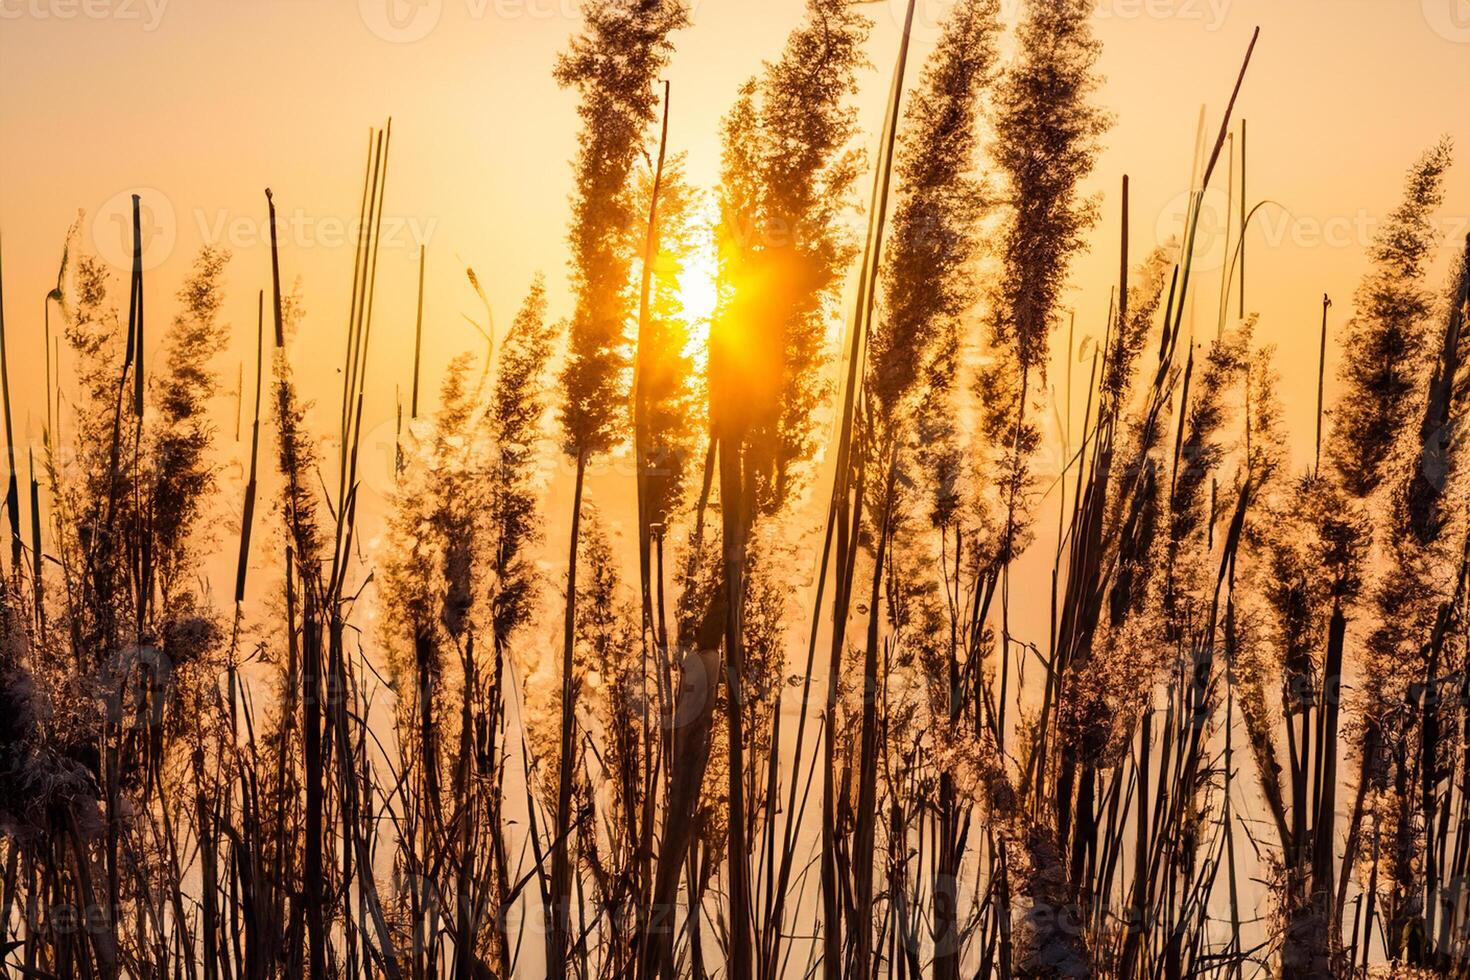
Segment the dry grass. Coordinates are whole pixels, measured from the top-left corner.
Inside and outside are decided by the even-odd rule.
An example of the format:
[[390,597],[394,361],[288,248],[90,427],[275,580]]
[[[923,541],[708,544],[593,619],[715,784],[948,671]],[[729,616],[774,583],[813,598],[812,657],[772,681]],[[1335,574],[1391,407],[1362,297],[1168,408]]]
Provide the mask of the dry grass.
[[[455,360],[420,410],[423,253],[411,404],[399,437],[387,548],[370,564],[358,544],[363,408],[367,395],[390,128],[370,134],[333,448],[313,439],[288,352],[303,306],[283,288],[271,194],[271,293],[257,298],[255,394],[243,500],[222,491],[210,404],[229,328],[219,320],[225,253],[201,252],[159,344],[146,325],[139,228],[125,314],[105,265],[70,248],[47,304],[77,369],[74,405],[53,392],[49,349],[42,477],[28,451],[30,529],[24,529],[4,319],[0,324],[11,546],[0,589],[0,955],[14,976],[255,980],[277,977],[935,977],[1467,976],[1470,854],[1470,542],[1458,420],[1470,395],[1470,246],[1443,296],[1424,278],[1452,147],[1438,144],[1413,166],[1346,325],[1334,338],[1323,297],[1322,364],[1334,339],[1344,364],[1337,400],[1319,396],[1314,464],[1294,469],[1270,349],[1245,305],[1240,245],[1222,284],[1218,337],[1203,345],[1186,334],[1202,199],[1222,170],[1254,37],[1194,189],[1184,238],[1136,257],[1126,179],[1112,204],[1082,197],[1109,120],[1093,104],[1097,50],[1084,0],[1029,4],[1008,58],[996,0],[960,0],[922,69],[903,31],[875,158],[860,157],[853,99],[869,22],[851,3],[813,0],[785,49],[738,92],[726,121],[719,222],[720,303],[710,324],[693,322],[678,293],[700,197],[684,175],[673,91],[657,79],[689,12],[675,0],[597,0],[555,75],[581,98],[571,247],[577,303],[567,324],[552,322],[539,279],[506,334]],[[1070,266],[1096,226],[1117,230],[1119,278],[1092,362],[1082,426],[1066,403],[1066,465],[1053,483],[1040,476],[1051,352]],[[585,477],[590,461],[628,445],[637,459],[635,548],[605,521]],[[1019,558],[1035,547],[1052,556],[1049,623],[1032,637],[1011,616]],[[241,515],[232,610],[217,609],[201,572],[221,514]],[[545,464],[559,455],[576,471],[565,523],[543,512]],[[843,230],[864,167],[874,174],[861,241]],[[564,590],[535,557],[567,545]],[[809,593],[790,575],[808,546],[819,553]],[[826,507],[819,533],[801,527],[810,495]]]

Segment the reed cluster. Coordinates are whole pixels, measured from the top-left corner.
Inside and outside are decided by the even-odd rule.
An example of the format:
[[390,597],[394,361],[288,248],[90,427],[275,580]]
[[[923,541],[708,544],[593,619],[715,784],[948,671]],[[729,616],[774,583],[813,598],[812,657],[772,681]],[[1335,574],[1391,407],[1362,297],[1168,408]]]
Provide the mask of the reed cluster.
[[[785,47],[740,88],[725,119],[717,220],[700,228],[705,194],[688,179],[666,66],[691,12],[681,0],[593,0],[554,77],[580,98],[569,250],[574,307],[558,322],[538,277],[508,328],[450,363],[422,412],[417,352],[381,549],[360,542],[363,409],[373,385],[376,276],[392,127],[371,132],[332,438],[297,381],[291,343],[308,319],[300,287],[285,289],[270,191],[271,266],[257,299],[253,418],[243,486],[224,480],[218,426],[225,252],[201,250],[160,341],[147,332],[138,201],[126,313],[113,275],[69,236],[56,287],[45,297],[47,426],[21,487],[0,284],[0,371],[7,421],[9,560],[0,579],[0,957],[17,977],[199,978],[782,977],[1313,977],[1470,975],[1470,629],[1470,535],[1459,420],[1470,397],[1470,242],[1442,292],[1428,278],[1453,147],[1441,142],[1414,163],[1339,337],[1336,397],[1320,402],[1315,460],[1303,467],[1284,424],[1270,320],[1231,304],[1253,210],[1243,209],[1214,324],[1191,315],[1203,198],[1218,183],[1257,38],[1252,37],[1216,138],[1198,156],[1183,239],[1135,248],[1126,176],[1116,197],[1086,195],[1110,117],[1096,106],[1098,49],[1086,0],[1031,0],[1011,32],[998,0],[956,0],[922,66],[911,49],[916,2],[909,2],[875,154],[860,153],[856,106],[870,20],[849,0],[810,0]],[[1080,362],[1065,290],[1072,262],[1104,230],[1117,233],[1118,282]],[[623,533],[588,465],[630,452],[637,529]],[[1043,630],[1012,614],[1023,555],[1044,547],[1051,564]],[[719,301],[706,321],[687,308],[684,287],[705,230],[713,235]],[[238,566],[232,605],[207,583],[207,558],[238,513]],[[546,512],[552,471],[571,472],[571,513]],[[1056,337],[1067,326],[1066,378],[1058,395]],[[1089,373],[1083,405],[1073,406],[1073,363]]]

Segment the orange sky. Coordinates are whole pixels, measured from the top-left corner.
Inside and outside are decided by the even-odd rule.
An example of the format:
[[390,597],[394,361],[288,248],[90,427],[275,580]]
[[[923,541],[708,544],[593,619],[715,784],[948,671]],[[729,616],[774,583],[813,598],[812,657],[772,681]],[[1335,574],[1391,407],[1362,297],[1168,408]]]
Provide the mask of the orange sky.
[[[477,343],[462,315],[480,310],[461,273],[466,263],[477,268],[504,325],[536,270],[550,275],[554,313],[567,310],[564,242],[574,129],[573,98],[550,78],[552,60],[578,26],[576,0],[0,0],[0,206],[13,376],[19,404],[38,406],[41,296],[51,287],[64,230],[81,207],[91,213],[83,243],[125,262],[119,210],[137,188],[151,207],[148,285],[154,338],[194,252],[203,241],[219,241],[235,251],[226,313],[240,337],[253,339],[255,290],[269,285],[262,188],[272,186],[282,215],[285,274],[304,278],[308,319],[296,362],[327,400],[335,377],[309,367],[338,359],[353,259],[347,225],[356,217],[367,128],[393,116],[394,130],[373,359],[368,429],[392,425],[394,385],[409,385],[417,242],[429,247],[425,372],[428,386],[450,356]],[[1250,198],[1276,200],[1249,241],[1249,304],[1263,314],[1263,336],[1280,343],[1289,423],[1308,441],[1315,398],[1316,325],[1322,292],[1333,294],[1337,321],[1346,316],[1375,220],[1395,204],[1406,165],[1442,132],[1455,135],[1470,156],[1470,6],[1463,0],[1100,0],[1096,29],[1105,44],[1101,101],[1118,115],[1092,184],[1104,197],[1093,250],[1075,265],[1078,336],[1099,330],[1116,270],[1118,178],[1132,175],[1135,257],[1176,226],[1202,103],[1212,135],[1252,28],[1264,30],[1239,109],[1250,122]],[[802,10],[798,0],[699,0],[672,65],[674,150],[688,150],[693,179],[712,186],[718,161],[718,123],[740,82],[777,51]],[[860,104],[869,147],[884,101],[903,0],[881,0],[867,7],[876,22]],[[1470,229],[1470,158],[1450,176],[1445,238],[1458,242]],[[927,53],[947,1],[920,0],[917,56]],[[1206,275],[1197,294],[1208,331],[1217,294]]]
[[[357,215],[368,127],[395,120],[365,427],[367,498],[388,488],[396,388],[410,385],[418,243],[429,247],[424,381],[429,392],[448,358],[479,343],[463,316],[482,312],[462,272],[474,265],[504,327],[536,271],[548,273],[554,315],[568,311],[565,242],[575,129],[574,96],[553,84],[551,64],[578,25],[578,0],[0,0],[0,225],[17,439],[39,446],[42,406],[41,312],[68,225],[85,208],[82,244],[119,264],[118,294],[126,289],[126,226],[118,223],[130,193],[141,193],[149,209],[148,290],[152,342],[156,344],[195,251],[210,240],[234,251],[224,314],[239,340],[223,373],[232,387],[238,358],[253,358],[256,290],[270,287],[263,188],[272,187],[281,213],[284,275],[303,278],[308,316],[291,357],[308,393],[332,420],[353,263],[349,224]],[[1457,137],[1462,160],[1449,177],[1436,290],[1470,222],[1470,0],[1098,0],[1097,31],[1104,44],[1100,101],[1117,116],[1090,187],[1103,196],[1092,250],[1074,266],[1077,336],[1100,333],[1116,276],[1119,179],[1131,175],[1134,258],[1178,230],[1202,104],[1212,139],[1253,27],[1263,31],[1238,110],[1249,122],[1249,199],[1275,201],[1249,239],[1249,306],[1262,314],[1261,337],[1279,344],[1287,418],[1299,448],[1310,452],[1321,295],[1335,297],[1334,325],[1344,322],[1374,227],[1398,200],[1404,170],[1441,133]],[[671,148],[689,153],[691,179],[712,188],[717,171],[719,122],[741,82],[775,54],[801,15],[801,0],[696,0],[692,28],[675,36]],[[874,145],[905,0],[879,0],[865,8],[877,21],[859,102],[867,147]],[[1220,249],[1208,241],[1195,295],[1202,336],[1213,334]],[[1027,620],[1021,635],[1045,642],[1045,588],[1017,589],[1013,598]],[[569,480],[562,474],[550,488],[551,554],[563,554]],[[916,60],[928,53],[947,0],[920,0]],[[1052,555],[1045,539],[1027,555],[1017,581],[1041,582]],[[617,488],[626,510],[631,480],[594,475],[592,497]],[[227,602],[233,559],[220,557],[215,598]],[[237,472],[226,479],[223,511],[238,514]],[[222,435],[232,436],[234,400],[221,398]],[[257,565],[273,561],[263,534],[254,546]],[[1021,0],[1001,0],[1012,20]]]

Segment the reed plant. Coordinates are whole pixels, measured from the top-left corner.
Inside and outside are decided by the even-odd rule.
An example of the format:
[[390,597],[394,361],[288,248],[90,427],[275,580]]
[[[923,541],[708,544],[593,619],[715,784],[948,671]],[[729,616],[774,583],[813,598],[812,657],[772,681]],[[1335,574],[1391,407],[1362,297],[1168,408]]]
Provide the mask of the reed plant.
[[[1470,241],[1439,294],[1431,283],[1453,147],[1436,143],[1411,168],[1342,328],[1323,297],[1315,454],[1306,466],[1287,427],[1274,338],[1290,327],[1247,303],[1244,252],[1253,221],[1238,108],[1259,34],[1251,36],[1212,143],[1200,138],[1182,237],[1143,243],[1130,178],[1095,174],[1106,129],[1089,3],[1027,1],[1013,30],[998,0],[957,0],[927,51],[908,2],[894,50],[876,55],[864,4],[808,0],[784,47],[737,90],[723,123],[719,188],[694,185],[669,66],[692,10],[672,0],[594,0],[553,75],[578,96],[567,320],[539,276],[502,334],[476,271],[459,299],[486,310],[444,368],[420,250],[412,377],[385,377],[377,304],[392,126],[369,131],[339,368],[323,414],[295,339],[327,322],[308,315],[266,193],[271,265],[259,262],[252,323],[231,329],[224,283],[243,260],[203,248],[161,317],[135,199],[128,284],[72,235],[43,317],[47,418],[36,461],[11,398],[16,309],[0,278],[0,396],[6,404],[8,557],[0,582],[0,959],[15,976],[213,980],[560,977],[1305,978],[1467,974],[1470,752],[1464,444]],[[369,542],[364,453],[369,402],[403,383],[382,542]],[[1216,307],[1195,317],[1205,197],[1224,179],[1242,202]],[[220,372],[235,334],[254,343],[254,404],[238,368],[239,487],[218,436]],[[1087,247],[1116,259],[1116,287],[1073,310],[1067,283]],[[889,58],[882,124],[866,154],[856,106],[869,57]],[[709,323],[688,303],[708,232],[718,276]],[[231,544],[233,602],[209,588],[210,554]],[[626,452],[634,472],[589,477],[593,462]],[[1014,600],[1023,588],[1044,598],[1039,629]],[[554,480],[570,484],[570,512],[547,513]]]

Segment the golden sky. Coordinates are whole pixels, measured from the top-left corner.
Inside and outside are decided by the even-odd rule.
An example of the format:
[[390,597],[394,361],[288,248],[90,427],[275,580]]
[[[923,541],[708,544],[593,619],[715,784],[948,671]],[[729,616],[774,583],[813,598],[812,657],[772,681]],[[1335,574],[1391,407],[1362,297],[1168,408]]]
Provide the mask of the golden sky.
[[[156,346],[196,251],[211,242],[234,252],[224,313],[237,339],[223,374],[233,388],[237,360],[252,364],[257,290],[271,287],[263,188],[272,187],[280,213],[284,279],[302,278],[307,316],[291,358],[306,394],[323,404],[317,419],[334,419],[368,130],[392,117],[393,132],[364,429],[366,498],[389,489],[396,392],[410,387],[419,244],[428,250],[424,379],[430,394],[447,360],[481,343],[464,315],[483,316],[463,269],[474,266],[503,329],[538,270],[548,274],[553,316],[569,311],[565,243],[576,136],[575,94],[557,89],[550,70],[579,24],[579,0],[0,0],[0,233],[17,441],[39,447],[43,405],[42,311],[68,227],[84,209],[80,246],[115,264],[122,307],[129,256],[126,204],[135,192],[145,201],[150,351]],[[1117,274],[1120,178],[1131,176],[1133,260],[1181,229],[1201,111],[1212,140],[1253,28],[1262,33],[1237,112],[1249,122],[1249,203],[1271,199],[1248,238],[1248,307],[1263,316],[1258,338],[1277,343],[1286,413],[1301,463],[1310,449],[1316,395],[1318,327],[1323,292],[1334,297],[1333,326],[1344,324],[1374,230],[1398,200],[1406,167],[1443,133],[1457,138],[1462,160],[1449,177],[1433,283],[1438,290],[1470,226],[1470,0],[1097,0],[1096,28],[1103,45],[1101,103],[1117,116],[1088,188],[1099,195],[1101,220],[1072,273],[1078,339],[1102,332]],[[803,12],[801,0],[693,0],[693,26],[675,36],[671,150],[688,153],[691,181],[712,190],[718,171],[720,120],[742,82],[777,52]],[[906,0],[875,0],[864,8],[876,21],[858,98],[865,146],[874,147]],[[1213,337],[1227,214],[1223,161],[1204,227],[1195,293],[1198,336]],[[1017,588],[1018,636],[1044,641],[1047,591]],[[919,0],[915,64],[931,49],[949,0]],[[592,497],[616,488],[615,521],[632,506],[626,462],[593,474]],[[1028,552],[1017,578],[1043,583],[1052,542]],[[552,482],[547,511],[563,522],[571,483],[564,473]],[[239,472],[231,474],[220,506],[236,514]],[[222,436],[232,436],[234,399],[220,398]],[[561,555],[566,525],[551,523],[550,552]],[[275,562],[265,543],[255,544],[256,563]],[[234,560],[224,553],[212,563],[228,577]],[[1022,0],[1000,0],[1011,22]]]
[[[273,187],[281,211],[284,275],[304,279],[308,319],[298,356],[299,370],[338,359],[352,267],[350,224],[356,216],[368,127],[394,118],[371,388],[370,425],[392,425],[394,386],[408,386],[418,242],[428,243],[426,384],[451,355],[478,343],[462,315],[480,312],[461,270],[475,266],[504,325],[536,270],[549,274],[554,314],[567,310],[564,242],[575,131],[574,99],[549,76],[555,56],[578,26],[578,0],[0,0],[0,216],[13,376],[20,404],[33,404],[39,387],[41,299],[52,283],[65,227],[84,208],[83,244],[126,265],[125,201],[138,190],[149,208],[148,291],[154,338],[200,243],[217,241],[235,252],[225,313],[241,338],[253,339],[255,290],[269,285],[263,188]],[[1117,265],[1117,186],[1123,173],[1132,175],[1135,258],[1179,225],[1201,106],[1212,138],[1253,26],[1263,31],[1239,109],[1249,123],[1249,198],[1273,200],[1248,241],[1248,300],[1263,316],[1262,335],[1280,344],[1289,424],[1310,440],[1320,294],[1333,294],[1335,323],[1346,317],[1375,222],[1396,202],[1404,169],[1440,133],[1454,134],[1470,156],[1470,4],[1462,0],[1099,0],[1104,103],[1117,117],[1092,183],[1103,199],[1093,249],[1074,266],[1079,336],[1100,331]],[[776,53],[802,12],[799,0],[698,0],[669,72],[673,87],[672,149],[688,152],[694,181],[712,187],[717,172],[719,120],[740,82]],[[872,147],[902,18],[903,0],[881,0],[866,7],[876,22],[859,108]],[[1470,158],[1451,174],[1444,212],[1447,243],[1470,233]],[[928,53],[947,2],[920,0],[916,57]],[[1218,291],[1207,274],[1198,281],[1202,332],[1212,333]],[[1019,0],[1002,0],[1012,20]]]

